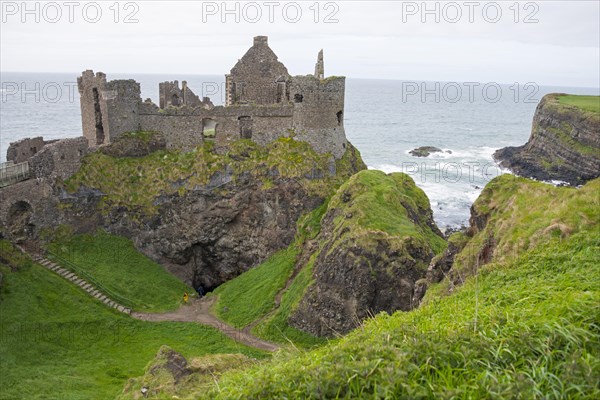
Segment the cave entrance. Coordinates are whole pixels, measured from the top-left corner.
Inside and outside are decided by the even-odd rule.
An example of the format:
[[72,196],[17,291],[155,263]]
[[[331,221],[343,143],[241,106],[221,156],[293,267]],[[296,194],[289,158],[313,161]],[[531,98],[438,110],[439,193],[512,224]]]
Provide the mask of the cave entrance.
[[22,242],[31,237],[32,237],[35,226],[31,221],[33,210],[31,204],[25,201],[18,201],[10,207],[7,220],[7,226],[10,233],[15,239],[16,242]]
[[102,117],[102,113],[99,98],[99,93],[97,88],[93,88],[93,94],[94,108],[95,118],[96,140],[96,145],[100,145],[104,143],[105,137],[103,126]]
[[217,121],[211,118],[204,118],[202,121],[202,134],[204,139],[207,140],[214,140],[216,137]]
[[253,122],[251,117],[249,116],[240,116],[238,119],[239,130],[240,132],[240,137],[243,139],[252,139]]

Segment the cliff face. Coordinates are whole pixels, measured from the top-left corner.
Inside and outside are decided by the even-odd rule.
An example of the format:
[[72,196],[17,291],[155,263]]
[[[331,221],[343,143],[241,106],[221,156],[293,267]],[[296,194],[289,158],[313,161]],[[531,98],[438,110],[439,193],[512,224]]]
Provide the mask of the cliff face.
[[318,206],[347,178],[365,167],[358,152],[350,144],[343,159],[335,161],[330,155],[318,154],[306,143],[287,138],[282,138],[266,146],[260,146],[248,141],[241,141],[224,150],[205,147],[186,153],[161,150],[156,151],[150,146],[145,153],[130,154],[129,147],[109,148],[87,155],[77,172],[66,181],[30,180],[2,189],[2,211],[0,215],[0,233],[13,240],[37,239],[60,225],[70,225],[76,233],[93,233],[99,228],[130,238],[138,249],[163,265],[190,285],[210,290],[260,263],[270,254],[289,245],[296,231],[296,220],[304,213]]
[[425,276],[427,266],[434,254],[442,250],[445,244],[438,229],[433,222],[431,209],[426,196],[406,174],[387,175],[380,171],[362,171],[353,177],[339,189],[330,202],[321,222],[321,231],[315,239],[317,250],[309,246],[312,256],[307,263],[307,267],[312,269],[314,282],[310,285],[295,312],[288,318],[291,325],[317,336],[332,336],[338,333],[345,333],[355,328],[365,319],[382,311],[391,313],[397,310],[408,311],[414,307],[413,297],[417,281]]
[[529,140],[525,145],[518,147],[506,147],[495,152],[494,158],[499,161],[501,166],[511,169],[515,174],[540,180],[563,180],[575,186],[600,176],[600,113],[575,106],[561,103],[560,99],[567,95],[553,94],[547,94],[541,101],[537,107],[533,120],[531,136]]

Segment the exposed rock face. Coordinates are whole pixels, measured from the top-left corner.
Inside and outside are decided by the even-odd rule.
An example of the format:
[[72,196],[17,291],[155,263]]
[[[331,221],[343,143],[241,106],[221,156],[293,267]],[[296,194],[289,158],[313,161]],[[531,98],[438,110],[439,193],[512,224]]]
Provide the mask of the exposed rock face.
[[506,147],[495,152],[494,158],[499,161],[501,166],[511,169],[515,174],[540,180],[558,180],[565,181],[573,185],[578,185],[600,176],[600,115],[572,106],[559,103],[560,94],[548,94],[542,99],[537,108],[533,119],[532,132],[529,140],[525,145],[518,147]]
[[[351,146],[346,156],[336,163],[331,156],[319,155],[306,143],[283,139],[266,148],[242,142],[237,152],[231,148],[225,156],[211,151],[180,154],[158,152],[145,157],[112,158],[98,152],[90,154],[82,164],[73,165],[78,172],[65,184],[60,179],[63,175],[28,180],[0,190],[0,233],[12,240],[19,241],[39,238],[41,232],[55,229],[62,224],[71,226],[76,233],[93,233],[99,228],[130,238],[139,250],[162,264],[188,284],[209,290],[231,279],[261,262],[274,252],[286,247],[292,242],[296,229],[296,221],[302,214],[315,208],[354,172],[366,168],[357,151]],[[121,155],[136,156],[128,145],[119,151],[114,142],[106,148]],[[185,170],[174,164],[185,161]]]
[[384,311],[391,313],[397,310],[408,311],[415,306],[412,301],[416,282],[425,276],[427,267],[434,253],[444,247],[444,241],[432,218],[432,213],[426,196],[407,175],[401,174],[386,175],[379,171],[361,171],[341,187],[330,202],[328,209],[321,222],[321,231],[315,240],[321,245],[314,259],[313,273],[314,283],[310,286],[295,312],[291,315],[289,321],[293,326],[318,336],[332,336],[350,331],[371,315]]
[[193,191],[181,197],[176,195],[162,197],[159,214],[142,226],[127,219],[127,212],[121,209],[112,210],[105,223],[111,231],[133,239],[139,249],[168,268],[172,272],[195,287],[201,286],[206,290],[211,290],[263,261],[270,254],[289,245],[294,237],[297,220],[301,214],[315,208],[324,200],[320,197],[308,194],[299,182],[292,180],[282,180],[266,191],[258,182],[249,179],[244,182],[224,185],[220,193],[209,191]]

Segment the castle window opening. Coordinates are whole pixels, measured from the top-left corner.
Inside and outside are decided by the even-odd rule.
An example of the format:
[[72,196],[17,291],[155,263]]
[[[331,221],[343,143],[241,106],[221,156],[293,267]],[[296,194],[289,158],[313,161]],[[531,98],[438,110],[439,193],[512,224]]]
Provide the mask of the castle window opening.
[[294,97],[294,101],[295,103],[299,103],[303,102],[303,95],[299,94],[295,94]]
[[93,87],[93,93],[94,107],[95,117],[96,139],[96,144],[99,145],[104,143],[104,132],[102,120],[102,114],[100,105],[98,89]]
[[250,139],[252,138],[252,134],[253,122],[251,117],[249,116],[242,116],[238,118],[238,122],[240,131],[240,137],[243,139]]
[[343,113],[342,111],[338,111],[336,114],[338,125],[341,126],[343,122]]
[[173,94],[171,100],[171,105],[174,106],[179,106],[179,96],[176,95],[178,94]]
[[216,136],[216,133],[217,123],[214,119],[210,118],[204,118],[202,121],[202,133],[205,140],[214,140]]

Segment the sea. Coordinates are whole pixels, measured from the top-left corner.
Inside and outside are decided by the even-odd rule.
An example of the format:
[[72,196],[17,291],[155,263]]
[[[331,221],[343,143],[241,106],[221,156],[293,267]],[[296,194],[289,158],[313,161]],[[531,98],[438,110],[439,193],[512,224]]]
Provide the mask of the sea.
[[[359,150],[368,167],[386,172],[403,172],[409,174],[429,197],[435,221],[442,230],[468,225],[471,206],[487,182],[500,174],[507,173],[494,162],[492,155],[499,147],[524,145],[530,135],[532,120],[537,104],[546,93],[562,93],[600,95],[600,88],[588,88],[540,86],[533,82],[502,84],[491,82],[433,82],[402,80],[346,79],[344,122],[347,137]],[[44,136],[45,140],[81,136],[80,100],[76,84],[77,73],[29,73],[1,72],[0,77],[0,162],[6,161],[6,150],[10,143],[26,137]],[[140,83],[143,99],[150,98],[158,104],[158,84],[163,81],[186,80],[189,86],[196,94],[210,97],[214,104],[224,104],[224,76],[205,75],[149,74],[109,74],[108,79],[134,79]],[[412,156],[409,151],[421,146],[434,146],[442,150],[424,158]]]

